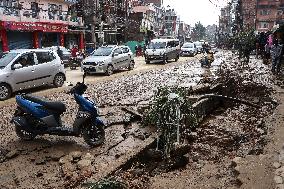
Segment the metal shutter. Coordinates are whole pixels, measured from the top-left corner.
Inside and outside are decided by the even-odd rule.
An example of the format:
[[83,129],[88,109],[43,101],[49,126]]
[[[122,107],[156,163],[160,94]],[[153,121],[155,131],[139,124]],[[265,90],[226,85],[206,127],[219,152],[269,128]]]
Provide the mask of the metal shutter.
[[29,49],[33,47],[32,42],[33,42],[32,37],[32,33],[30,32],[22,32],[12,31],[8,31],[7,33],[8,41],[9,45],[8,45],[10,50],[15,49]]

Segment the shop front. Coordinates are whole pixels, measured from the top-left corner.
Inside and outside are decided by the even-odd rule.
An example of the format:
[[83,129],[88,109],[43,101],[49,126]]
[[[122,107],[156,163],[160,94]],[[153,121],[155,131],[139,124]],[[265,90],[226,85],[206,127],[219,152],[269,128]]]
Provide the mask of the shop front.
[[2,21],[0,24],[0,28],[1,44],[3,52],[8,51],[13,49],[30,48],[38,48],[52,46],[58,46],[56,45],[64,46],[64,34],[68,32],[68,25],[51,23],[47,23],[37,22],[33,23],[25,22],[14,22]]

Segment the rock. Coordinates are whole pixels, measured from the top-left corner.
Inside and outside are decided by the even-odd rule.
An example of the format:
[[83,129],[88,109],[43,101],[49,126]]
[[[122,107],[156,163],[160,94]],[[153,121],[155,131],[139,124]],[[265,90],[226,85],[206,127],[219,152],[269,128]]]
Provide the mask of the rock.
[[19,154],[18,150],[12,150],[6,154],[6,158],[9,159],[11,159],[18,156]]
[[92,163],[91,160],[83,159],[84,160],[80,160],[77,164],[78,168],[82,170],[83,169],[90,167]]
[[52,154],[50,156],[51,160],[55,161],[59,161],[61,157],[62,157],[66,154],[62,151],[55,151],[57,152],[52,152]]
[[36,173],[36,177],[42,177],[43,175],[43,173],[39,171],[39,172]]
[[275,176],[274,179],[275,183],[278,184],[282,184],[283,182],[283,180],[281,176]]
[[284,189],[284,184],[277,184],[276,187],[276,189]]
[[74,151],[69,154],[69,155],[74,158],[73,159],[73,160],[76,159],[80,159],[82,155],[82,152],[80,151]]
[[240,157],[235,157],[232,161],[232,166],[235,167],[239,164],[242,158]]
[[60,158],[59,160],[59,164],[61,164],[61,165],[69,163],[73,161],[73,157],[69,155],[67,155],[65,156]]
[[275,170],[275,175],[278,175],[279,176],[284,172],[283,167],[281,167]]
[[70,162],[65,162],[67,163],[63,164],[61,168],[63,173],[66,177],[71,177],[73,174],[73,172],[74,174],[76,169],[75,166]]
[[46,159],[45,157],[40,157],[35,159],[35,164],[37,165],[41,165],[45,164],[47,160]]
[[281,167],[281,164],[278,162],[274,162],[273,165],[273,167],[277,169]]
[[95,157],[89,153],[86,153],[82,158],[82,160],[90,160],[91,162],[94,161]]

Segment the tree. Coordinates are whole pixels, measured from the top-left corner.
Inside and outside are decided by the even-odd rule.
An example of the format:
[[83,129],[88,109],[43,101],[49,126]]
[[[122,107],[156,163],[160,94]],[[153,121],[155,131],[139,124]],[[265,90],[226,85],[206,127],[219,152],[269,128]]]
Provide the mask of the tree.
[[192,38],[195,40],[200,40],[204,38],[206,34],[206,28],[199,22],[198,21],[195,25],[195,26],[193,30],[193,34]]

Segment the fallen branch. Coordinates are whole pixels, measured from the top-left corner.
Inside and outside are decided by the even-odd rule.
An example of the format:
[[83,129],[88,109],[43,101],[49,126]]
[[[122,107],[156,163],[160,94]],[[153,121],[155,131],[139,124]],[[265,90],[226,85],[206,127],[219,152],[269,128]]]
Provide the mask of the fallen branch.
[[243,100],[231,97],[224,96],[220,95],[208,94],[206,95],[204,95],[199,98],[198,101],[203,99],[210,98],[216,98],[220,100],[228,100],[243,104],[256,108],[260,108],[262,107],[258,105],[245,100]]
[[134,119],[136,119],[140,121],[142,120],[143,116],[144,115],[142,115],[136,111],[132,109],[123,107],[120,109],[134,116]]

